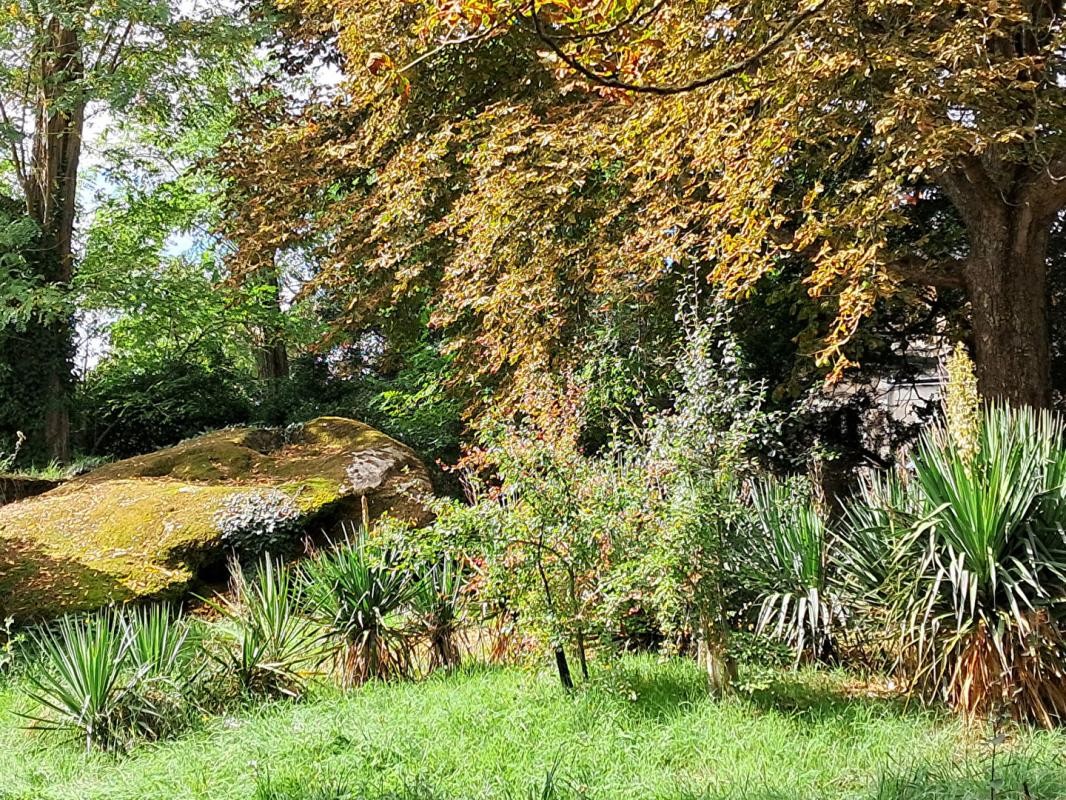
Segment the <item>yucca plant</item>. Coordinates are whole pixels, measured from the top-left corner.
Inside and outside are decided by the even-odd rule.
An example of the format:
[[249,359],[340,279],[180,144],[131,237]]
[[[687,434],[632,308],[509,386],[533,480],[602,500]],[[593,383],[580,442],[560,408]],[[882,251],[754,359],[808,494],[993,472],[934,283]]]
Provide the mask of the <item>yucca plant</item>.
[[172,678],[179,675],[187,665],[186,653],[189,636],[189,628],[182,614],[163,604],[153,604],[127,610],[122,617],[122,622],[129,640],[128,645],[129,660],[133,668],[147,678],[158,677]]
[[922,509],[910,484],[912,477],[900,471],[887,470],[862,476],[856,494],[843,507],[838,528],[842,534],[835,539],[830,561],[835,571],[834,580],[848,608],[856,612],[861,632],[883,633],[891,611],[886,605],[886,598],[899,596],[905,587],[901,584],[914,578],[913,565],[921,560],[922,542],[911,535],[921,519]]
[[281,562],[267,555],[259,561],[254,574],[248,577],[239,565],[234,564],[234,597],[212,605],[230,621],[234,629],[234,639],[216,660],[236,682],[242,691],[258,696],[299,698],[318,673],[327,656],[322,629],[301,614],[301,588]]
[[409,606],[415,592],[415,582],[390,550],[377,558],[369,551],[363,538],[357,538],[332,549],[318,553],[303,566],[306,600],[316,619],[328,629],[336,645],[336,660],[343,686],[350,687],[375,679],[387,679],[409,675],[412,665],[411,631],[401,613]]
[[126,742],[130,733],[131,723],[127,699],[134,683],[126,667],[129,639],[117,615],[107,612],[91,617],[64,617],[52,626],[34,631],[32,638],[40,653],[41,667],[28,675],[28,695],[41,707],[38,713],[27,716],[36,728],[72,733],[83,741],[87,749],[116,749]]
[[960,450],[944,429],[938,427],[925,436],[914,457],[915,487],[925,515],[911,536],[922,545],[922,561],[910,565],[917,575],[901,599],[903,630],[901,656],[908,662],[917,685],[940,692],[951,703],[973,714],[1004,710],[1050,725],[1066,713],[1066,643],[1060,627],[1066,594],[1066,541],[1064,537],[1063,484],[1066,444],[1062,420],[1051,413],[992,406],[981,413],[976,450]]
[[844,516],[837,564],[845,591],[862,619],[876,620],[892,644],[894,667],[924,697],[942,699],[970,715],[1010,714],[1050,725],[1066,716],[1066,639],[1062,632],[1066,585],[1066,438],[1062,420],[1052,413],[990,405],[971,417],[955,411],[955,421],[928,430],[915,450],[909,479],[876,477]]
[[460,638],[464,612],[467,576],[462,564],[447,556],[425,570],[424,575],[416,582],[412,596],[412,605],[416,618],[429,645],[429,669],[451,669],[460,665],[462,654]]
[[826,660],[835,657],[834,629],[841,619],[840,606],[828,584],[828,531],[820,511],[807,492],[787,483],[764,481],[754,486],[753,501],[757,526],[763,535],[754,542],[749,554],[751,576],[763,599],[757,625],[759,631],[781,638],[794,648],[798,659]]
[[152,740],[159,739],[180,729],[194,706],[194,685],[196,677],[189,647],[189,627],[183,616],[164,603],[130,608],[121,614],[120,621],[124,629],[128,646],[126,658],[132,681],[128,698],[133,723],[141,737]]

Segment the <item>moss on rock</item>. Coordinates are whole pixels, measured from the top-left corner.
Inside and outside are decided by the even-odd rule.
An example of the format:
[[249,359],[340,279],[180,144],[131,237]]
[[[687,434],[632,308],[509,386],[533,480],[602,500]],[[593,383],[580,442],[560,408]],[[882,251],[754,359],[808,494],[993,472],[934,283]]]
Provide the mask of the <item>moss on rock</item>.
[[40,496],[0,508],[0,614],[23,619],[52,617],[65,612],[93,609],[111,602],[182,596],[205,564],[221,559],[222,547],[217,517],[231,497],[273,488],[290,496],[303,514],[306,527],[337,523],[339,517],[357,517],[364,498],[373,517],[385,511],[419,524],[429,519],[426,503],[432,492],[429,473],[410,449],[359,422],[340,418],[321,418],[289,432],[239,428],[215,432],[155,453],[108,465]]

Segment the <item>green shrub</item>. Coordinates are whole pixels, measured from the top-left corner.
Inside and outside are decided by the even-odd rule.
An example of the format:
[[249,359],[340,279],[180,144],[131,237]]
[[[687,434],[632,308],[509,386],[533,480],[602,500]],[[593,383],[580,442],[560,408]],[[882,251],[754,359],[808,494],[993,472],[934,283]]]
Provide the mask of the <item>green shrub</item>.
[[172,677],[182,675],[189,667],[186,655],[186,646],[189,640],[189,629],[182,615],[173,613],[165,604],[154,604],[127,610],[122,619],[127,632],[130,662],[133,668],[144,677]]
[[318,553],[303,566],[303,580],[307,603],[314,616],[328,631],[335,646],[337,663],[343,684],[349,687],[373,680],[407,676],[412,668],[412,632],[401,614],[412,602],[416,585],[394,551],[387,551],[377,560],[361,536],[333,549]]
[[153,606],[122,612],[107,611],[85,618],[64,617],[53,626],[36,630],[32,635],[42,664],[28,675],[29,695],[40,707],[40,715],[31,715],[34,727],[77,734],[89,749],[113,750],[130,746],[138,738],[155,740],[179,730],[190,714],[192,681],[191,660],[187,652],[188,630],[182,618],[172,616],[165,606]]
[[214,519],[220,531],[223,544],[243,562],[253,562],[269,553],[279,554],[292,550],[302,529],[302,513],[291,497],[274,488],[250,493],[238,494],[228,498]]
[[207,350],[201,359],[173,359],[153,353],[143,354],[139,352],[123,357],[110,357],[88,374],[78,393],[77,410],[84,423],[85,446],[90,453],[127,457],[169,446],[208,430],[246,422],[251,418],[252,404],[248,391],[249,377],[234,369],[228,354],[215,350]]

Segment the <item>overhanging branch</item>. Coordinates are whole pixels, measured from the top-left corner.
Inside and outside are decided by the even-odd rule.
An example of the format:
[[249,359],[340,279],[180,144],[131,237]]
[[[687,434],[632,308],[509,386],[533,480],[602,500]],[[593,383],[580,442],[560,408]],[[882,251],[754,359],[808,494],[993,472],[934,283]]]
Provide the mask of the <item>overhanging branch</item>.
[[749,56],[727,65],[703,77],[684,84],[670,85],[641,84],[624,80],[613,75],[597,72],[581,62],[578,58],[566,52],[559,43],[560,37],[552,35],[546,30],[537,10],[536,0],[530,0],[530,20],[537,36],[561,60],[574,71],[596,84],[629,92],[667,96],[676,95],[695,91],[736,76],[757,65],[780,46],[799,27],[822,10],[828,0],[820,0],[815,5],[800,13]]
[[965,275],[967,261],[964,259],[953,259],[945,261],[929,261],[916,257],[899,259],[886,265],[887,271],[908,283],[939,288],[958,289],[966,288]]

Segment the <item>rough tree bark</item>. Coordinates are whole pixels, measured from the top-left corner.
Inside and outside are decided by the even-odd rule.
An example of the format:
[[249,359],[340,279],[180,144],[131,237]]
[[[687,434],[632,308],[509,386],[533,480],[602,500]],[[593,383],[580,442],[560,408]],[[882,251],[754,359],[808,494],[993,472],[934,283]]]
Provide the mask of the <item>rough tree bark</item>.
[[[45,42],[40,57],[41,78],[36,104],[36,113],[31,165],[23,176],[28,215],[40,226],[42,247],[36,258],[43,278],[50,285],[68,287],[73,276],[73,242],[78,172],[86,104],[82,84],[86,75],[78,32],[65,26],[56,16],[47,22]],[[72,380],[73,325],[69,318],[61,318],[44,326],[41,338],[41,365],[46,374],[47,395],[43,404],[46,447],[50,457],[62,463],[70,459],[69,397]]]
[[1050,164],[1041,168],[988,163],[974,157],[941,177],[940,185],[958,211],[968,232],[969,254],[950,271],[945,271],[943,284],[963,286],[970,304],[975,359],[980,390],[984,398],[1043,409],[1051,404],[1047,268],[1048,244],[1051,228],[1066,202],[1066,164]]

